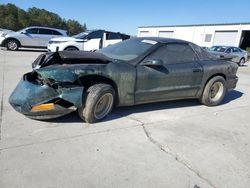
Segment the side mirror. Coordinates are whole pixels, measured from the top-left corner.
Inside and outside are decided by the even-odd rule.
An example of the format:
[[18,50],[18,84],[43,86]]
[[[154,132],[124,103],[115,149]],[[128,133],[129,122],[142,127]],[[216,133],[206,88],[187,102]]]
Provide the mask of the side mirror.
[[26,31],[22,31],[21,34],[27,34],[27,32]]
[[159,59],[151,59],[153,60],[148,60],[144,62],[141,63],[141,65],[148,66],[163,66],[163,61]]

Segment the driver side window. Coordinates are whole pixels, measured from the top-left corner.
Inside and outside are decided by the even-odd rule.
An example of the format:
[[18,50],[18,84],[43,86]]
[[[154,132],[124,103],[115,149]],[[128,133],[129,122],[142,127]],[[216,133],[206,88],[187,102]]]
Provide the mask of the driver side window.
[[226,53],[232,53],[232,49],[230,48],[229,47],[226,51]]
[[90,39],[88,40],[93,39],[102,39],[103,35],[104,32],[102,31],[94,31],[90,33],[87,37],[87,39]]
[[174,64],[190,62],[197,60],[197,57],[195,53],[188,44],[168,44],[166,45],[161,47],[151,54],[146,58],[147,60],[158,59],[162,60],[164,64]]
[[27,28],[26,33],[31,34],[38,34],[38,29],[36,28],[30,28],[32,29],[28,29]]

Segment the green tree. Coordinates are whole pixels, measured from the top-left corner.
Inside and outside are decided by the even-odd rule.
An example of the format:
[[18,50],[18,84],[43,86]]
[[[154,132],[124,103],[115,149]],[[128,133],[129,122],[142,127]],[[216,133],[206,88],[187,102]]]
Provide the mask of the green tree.
[[68,20],[67,23],[67,29],[69,33],[69,35],[74,35],[80,32],[82,32],[86,30],[86,26],[84,23],[84,26],[83,26],[76,21],[74,20]]
[[68,30],[68,33],[72,35],[75,34],[82,32],[86,30],[86,24],[82,25],[77,21],[75,20],[66,20],[62,18],[57,14],[48,11],[44,9],[39,9],[35,7],[30,8],[26,11],[10,3],[5,5],[4,4],[0,5],[0,28],[3,28],[12,30],[16,31],[29,26],[43,26],[56,28],[61,29]]

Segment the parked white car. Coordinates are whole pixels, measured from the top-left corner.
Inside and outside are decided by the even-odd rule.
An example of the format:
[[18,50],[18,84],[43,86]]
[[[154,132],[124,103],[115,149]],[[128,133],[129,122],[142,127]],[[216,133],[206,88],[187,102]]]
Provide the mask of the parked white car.
[[5,40],[5,36],[9,33],[14,31],[11,30],[8,30],[6,29],[0,28],[0,44],[3,43],[1,42]]
[[85,32],[75,35],[71,37],[65,37],[53,38],[49,41],[48,46],[48,51],[54,52],[57,51],[68,51],[77,50],[90,51],[94,51],[108,46],[119,42],[130,38],[130,36],[124,34],[102,30],[94,30],[96,31],[88,32],[90,33]]
[[29,27],[16,32],[10,32],[2,34],[2,39],[0,45],[4,47],[7,47],[8,50],[18,50],[19,47],[32,48],[47,48],[48,41],[52,38],[54,37],[63,36],[67,36],[67,31],[53,28],[43,27]]

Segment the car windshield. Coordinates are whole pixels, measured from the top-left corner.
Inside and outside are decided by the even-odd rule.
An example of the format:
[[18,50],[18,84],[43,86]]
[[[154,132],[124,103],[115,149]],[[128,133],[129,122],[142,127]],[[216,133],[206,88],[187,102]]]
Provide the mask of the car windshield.
[[221,52],[225,52],[227,48],[226,47],[218,46],[214,46],[210,48],[209,47],[209,51]]
[[84,32],[78,34],[76,35],[71,36],[74,38],[81,39],[86,38],[84,37],[88,35],[88,33]]
[[97,51],[100,53],[101,53],[110,58],[119,60],[128,61],[132,60],[138,57],[145,52],[154,45],[158,43],[157,42],[153,40],[138,38],[134,38],[132,39],[126,40],[122,42],[117,43],[107,47]]

